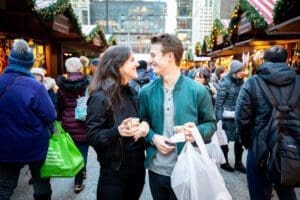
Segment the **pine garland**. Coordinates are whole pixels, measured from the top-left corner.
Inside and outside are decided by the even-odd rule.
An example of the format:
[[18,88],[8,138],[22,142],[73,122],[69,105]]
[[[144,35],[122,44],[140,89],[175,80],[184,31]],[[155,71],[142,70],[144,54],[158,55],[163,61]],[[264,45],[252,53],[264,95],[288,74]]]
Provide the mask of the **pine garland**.
[[[80,34],[80,36],[83,36],[81,29],[81,25],[79,24],[78,19],[74,12],[70,2],[68,1],[70,0],[56,0],[58,1],[54,3],[45,8],[38,10],[37,10],[33,8],[33,11],[40,20],[46,22],[53,21],[54,17],[58,15],[63,14],[69,19],[71,24],[73,25],[76,32]],[[32,4],[34,5],[35,4],[35,0],[26,0],[29,5]]]
[[246,0],[239,0],[239,2],[237,3],[231,16],[231,19],[228,30],[229,34],[237,34],[238,22],[239,24],[240,19],[242,14],[245,13],[246,17],[249,21],[254,27],[256,29],[264,30],[268,25],[266,21],[264,19],[254,7]]
[[274,14],[273,21],[274,19],[274,24],[279,24],[292,18],[299,16],[299,12],[300,2],[299,0],[277,0],[274,7]]
[[213,23],[213,25],[210,37],[209,44],[209,46],[212,50],[216,45],[217,40],[216,42],[216,40],[218,35],[222,35],[224,37],[228,35],[228,31],[227,30],[219,19],[215,19]]
[[108,45],[104,34],[103,28],[99,25],[97,24],[95,28],[86,36],[84,37],[85,39],[86,40],[84,41],[91,42],[95,36],[99,35],[104,44],[104,46],[107,46]]

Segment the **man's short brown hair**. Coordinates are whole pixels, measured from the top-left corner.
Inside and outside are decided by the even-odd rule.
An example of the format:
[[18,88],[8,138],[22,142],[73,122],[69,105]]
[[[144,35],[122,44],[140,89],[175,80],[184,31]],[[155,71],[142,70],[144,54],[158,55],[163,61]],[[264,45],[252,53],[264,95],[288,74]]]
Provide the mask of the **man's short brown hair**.
[[166,34],[161,34],[157,36],[153,36],[151,39],[151,44],[161,44],[162,46],[162,53],[165,54],[171,52],[175,53],[174,54],[176,64],[179,65],[183,54],[183,46],[181,41],[174,35],[169,34],[165,33]]

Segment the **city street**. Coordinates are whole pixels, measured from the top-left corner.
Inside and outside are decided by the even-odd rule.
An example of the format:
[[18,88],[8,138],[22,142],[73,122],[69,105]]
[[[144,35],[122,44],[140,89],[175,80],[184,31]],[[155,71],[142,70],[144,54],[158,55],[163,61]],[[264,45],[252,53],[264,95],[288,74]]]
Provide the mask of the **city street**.
[[[97,183],[99,171],[99,167],[98,163],[96,159],[96,155],[92,148],[90,148],[88,161],[87,172],[87,178],[85,182],[85,189],[80,193],[76,195],[73,191],[73,178],[56,178],[51,181],[52,185],[53,193],[52,200],[96,200],[96,193]],[[231,173],[220,170],[223,176],[226,183],[226,185],[234,200],[250,200],[246,185],[246,176],[238,172]],[[31,185],[28,184],[29,176],[29,172],[27,167],[22,170],[20,177],[18,186],[11,200],[28,200],[32,199],[32,195],[33,191]],[[140,199],[143,200],[150,200],[152,199],[149,188],[147,179],[146,182],[143,193]],[[233,146],[234,145],[230,144],[230,160],[233,161]],[[297,190],[298,200],[300,197],[300,189]],[[246,156],[244,153],[244,162]],[[273,200],[278,199],[274,197]]]

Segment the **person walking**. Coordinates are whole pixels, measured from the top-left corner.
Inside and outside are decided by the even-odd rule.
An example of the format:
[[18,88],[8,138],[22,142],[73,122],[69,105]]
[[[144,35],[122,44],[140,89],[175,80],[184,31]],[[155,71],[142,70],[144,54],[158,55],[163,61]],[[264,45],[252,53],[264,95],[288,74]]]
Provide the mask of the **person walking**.
[[145,145],[142,138],[149,132],[149,125],[145,122],[138,121],[137,92],[127,84],[132,80],[138,77],[136,70],[139,64],[135,59],[130,48],[122,45],[117,45],[109,48],[102,55],[99,62],[99,66],[94,74],[90,87],[90,96],[88,102],[86,125],[87,125],[88,142],[96,151],[101,168],[97,189],[97,199],[100,200],[138,200],[143,189],[145,178],[145,174],[144,161],[145,157],[144,153]]
[[[264,52],[264,62],[257,70],[257,74],[247,80],[241,89],[237,99],[236,110],[236,120],[242,143],[248,150],[247,161],[247,181],[251,200],[255,200],[259,199],[266,200],[270,200],[272,196],[272,190],[273,186],[277,193],[280,200],[296,200],[297,198],[293,187],[282,187],[279,185],[273,185],[273,183],[267,180],[264,173],[256,162],[254,151],[259,152],[266,147],[260,145],[269,143],[265,137],[258,134],[266,125],[272,114],[273,107],[268,102],[262,90],[253,83],[259,78],[263,80],[278,102],[284,102],[291,96],[291,92],[294,87],[296,79],[300,79],[293,69],[287,65],[287,52],[283,47],[277,46],[273,46]],[[300,101],[298,101],[296,107],[296,108],[300,108]],[[258,145],[254,146],[254,140],[256,140]],[[298,95],[299,100],[299,91],[293,95]]]
[[67,75],[61,75],[57,77],[57,84],[59,88],[57,95],[57,100],[58,120],[62,120],[62,126],[66,132],[68,132],[74,141],[76,145],[80,151],[84,159],[84,168],[75,176],[74,185],[74,192],[77,193],[81,192],[84,188],[83,180],[86,176],[86,165],[88,153],[88,145],[86,139],[86,129],[85,122],[75,119],[75,109],[78,97],[84,96],[89,83],[88,77],[81,72],[82,68],[82,65],[78,57],[69,57],[65,62],[65,66],[67,71]]
[[233,169],[230,165],[228,161],[228,154],[229,150],[228,145],[222,145],[221,148],[224,154],[225,159],[227,163],[221,164],[221,168],[232,173],[235,169],[245,174],[245,168],[242,163],[243,148],[239,138],[239,134],[237,131],[235,123],[235,113],[234,115],[235,110],[236,102],[239,91],[243,83],[244,72],[243,71],[243,66],[241,62],[237,60],[233,60],[230,65],[230,69],[228,74],[222,79],[217,90],[217,96],[215,104],[216,117],[218,122],[222,124],[222,126],[226,133],[228,140],[234,142],[235,167]]
[[[178,155],[182,150],[184,143],[172,144],[169,138],[174,135],[174,126],[180,125],[186,127],[192,127],[197,126],[205,142],[209,142],[215,130],[215,120],[211,98],[207,89],[193,80],[181,74],[179,65],[183,52],[183,47],[181,42],[176,36],[169,34],[162,34],[151,38],[150,58],[149,63],[152,66],[154,71],[159,77],[155,80],[142,88],[139,97],[139,113],[140,119],[148,122],[150,126],[150,130],[145,139],[147,143],[147,155],[145,163],[149,171],[149,180],[151,193],[154,200],[160,200],[177,199],[171,187],[170,181],[170,176],[176,163]],[[193,137],[190,131],[184,130],[185,137],[186,141],[193,141]]]
[[34,62],[34,55],[27,42],[23,39],[19,39],[14,41],[12,49],[8,59],[9,64],[4,71],[0,78],[0,140],[0,200],[9,200],[13,192],[17,185],[21,168],[28,163],[33,179],[34,200],[51,200],[51,192],[50,178],[41,178],[40,171],[42,165],[46,157],[49,141],[49,132],[48,128],[56,118],[56,114],[54,106],[44,86],[38,81],[34,77],[29,71]]

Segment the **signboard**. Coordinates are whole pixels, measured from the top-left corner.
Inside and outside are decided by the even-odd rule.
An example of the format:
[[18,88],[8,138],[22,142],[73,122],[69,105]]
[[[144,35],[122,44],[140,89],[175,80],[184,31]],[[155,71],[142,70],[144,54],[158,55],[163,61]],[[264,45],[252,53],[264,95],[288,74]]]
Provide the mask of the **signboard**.
[[62,15],[57,15],[59,16],[55,16],[53,20],[53,24],[52,27],[54,31],[57,31],[62,33],[69,34],[69,22],[68,18]]

